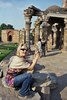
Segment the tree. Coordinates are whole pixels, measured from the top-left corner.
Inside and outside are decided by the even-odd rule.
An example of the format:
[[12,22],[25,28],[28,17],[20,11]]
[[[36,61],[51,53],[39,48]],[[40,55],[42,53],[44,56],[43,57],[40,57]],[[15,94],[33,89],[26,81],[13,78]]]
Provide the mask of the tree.
[[12,25],[8,24],[7,27],[7,29],[14,29]]
[[14,29],[12,25],[8,24],[7,26],[5,23],[1,24],[0,29],[0,30],[9,29]]
[[1,30],[6,29],[7,29],[7,25],[4,23],[2,24],[1,24],[0,28]]

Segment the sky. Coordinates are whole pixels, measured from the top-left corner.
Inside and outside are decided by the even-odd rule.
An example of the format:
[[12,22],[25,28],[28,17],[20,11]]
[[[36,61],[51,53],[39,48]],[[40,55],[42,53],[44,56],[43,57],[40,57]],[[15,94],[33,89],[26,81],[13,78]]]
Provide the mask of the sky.
[[[21,31],[24,27],[25,29],[25,25],[24,10],[26,9],[30,6],[32,5],[44,11],[45,10],[49,7],[55,5],[62,7],[62,0],[0,0],[0,25],[3,23],[7,24],[5,25],[9,24],[13,25],[14,28],[20,30],[21,28]],[[33,17],[31,21],[32,21],[32,27],[34,23],[34,20],[36,20],[36,17]]]

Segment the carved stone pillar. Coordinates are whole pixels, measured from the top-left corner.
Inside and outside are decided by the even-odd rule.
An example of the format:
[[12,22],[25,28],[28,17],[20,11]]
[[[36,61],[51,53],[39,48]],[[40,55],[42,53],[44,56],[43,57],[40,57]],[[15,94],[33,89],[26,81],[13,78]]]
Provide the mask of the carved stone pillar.
[[60,30],[60,26],[58,25],[55,27],[57,28],[56,35],[56,47],[54,48],[58,49],[60,44],[60,33],[61,35]]
[[29,7],[28,9],[24,10],[25,19],[25,23],[26,35],[26,42],[29,49],[30,49],[30,32],[31,20],[33,12],[33,11],[34,10]]
[[53,37],[54,39],[53,48],[57,47],[56,46],[56,32],[54,32]]
[[67,18],[65,19],[64,20],[65,24],[64,33],[64,42],[63,51],[67,52]]
[[47,50],[50,51],[52,50],[52,34],[49,34],[47,44]]
[[26,35],[26,43],[29,49],[30,49],[30,31],[31,21],[29,20],[32,20],[28,17],[26,17],[26,21],[25,19],[26,23],[25,23]]
[[43,22],[42,25],[42,37],[45,41],[47,38],[47,23]]
[[[48,51],[52,50],[52,40],[51,35],[49,35],[51,32],[50,24],[45,21],[45,22],[42,23],[42,30],[43,28],[42,39],[43,39],[47,42],[46,45],[46,51]],[[49,42],[48,40],[49,37]]]
[[53,47],[54,49],[56,46],[56,34],[57,28],[56,27],[57,23],[55,23],[54,25],[53,23],[52,29],[53,35],[52,39],[53,37],[53,43],[52,41]]
[[52,34],[51,30],[52,28],[50,24],[47,24],[47,38],[48,36],[47,45],[47,50],[50,51],[52,50]]
[[35,43],[39,41],[38,40],[40,37],[40,24],[36,21],[34,25],[35,27],[35,41],[34,39]]
[[26,43],[26,32],[24,28],[22,29],[24,30],[20,30],[20,43],[24,43],[22,44]]
[[61,45],[60,46],[62,50],[63,48],[63,46],[64,42],[63,44],[64,40],[64,26],[62,24],[61,29],[61,40],[60,38]]

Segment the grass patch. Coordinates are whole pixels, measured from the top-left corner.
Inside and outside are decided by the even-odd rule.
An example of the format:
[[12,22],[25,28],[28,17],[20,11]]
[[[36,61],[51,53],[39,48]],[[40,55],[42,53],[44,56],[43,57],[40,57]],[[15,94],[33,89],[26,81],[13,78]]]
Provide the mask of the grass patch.
[[0,45],[0,61],[4,59],[4,57],[5,57],[10,53],[17,48],[18,45],[16,44],[11,43],[9,44],[4,44]]

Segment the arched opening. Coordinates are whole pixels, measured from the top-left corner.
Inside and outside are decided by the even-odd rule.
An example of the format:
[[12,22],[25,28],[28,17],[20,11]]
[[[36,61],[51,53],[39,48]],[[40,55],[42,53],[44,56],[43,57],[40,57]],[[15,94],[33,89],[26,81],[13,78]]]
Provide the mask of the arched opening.
[[8,40],[9,41],[11,42],[12,41],[12,37],[13,36],[9,35]]

